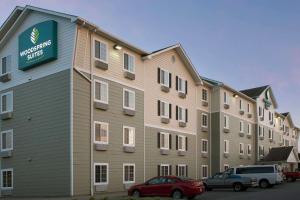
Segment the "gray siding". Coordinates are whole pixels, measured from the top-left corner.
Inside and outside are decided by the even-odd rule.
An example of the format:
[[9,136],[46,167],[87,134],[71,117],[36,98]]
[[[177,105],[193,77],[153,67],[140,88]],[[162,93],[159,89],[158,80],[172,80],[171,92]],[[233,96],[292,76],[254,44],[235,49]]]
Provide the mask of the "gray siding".
[[66,70],[61,72],[11,88],[14,93],[14,110],[12,119],[1,121],[1,130],[13,129],[14,133],[14,144],[13,157],[2,159],[1,168],[13,168],[14,172],[13,185],[14,183],[13,196],[65,196],[70,195],[70,103],[70,70]]
[[212,164],[211,169],[212,174],[213,174],[220,171],[220,142],[220,113],[218,112],[211,114],[211,147],[211,161],[212,159],[211,166]]

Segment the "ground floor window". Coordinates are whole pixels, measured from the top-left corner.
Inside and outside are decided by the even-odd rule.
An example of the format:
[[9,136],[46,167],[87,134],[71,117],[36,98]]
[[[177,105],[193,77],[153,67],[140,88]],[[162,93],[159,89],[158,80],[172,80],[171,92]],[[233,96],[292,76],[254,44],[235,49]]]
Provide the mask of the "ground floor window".
[[4,169],[2,170],[1,171],[2,177],[2,181],[1,188],[4,189],[12,189],[13,187],[13,169]]
[[123,167],[123,182],[126,183],[134,183],[135,181],[135,164],[124,164]]
[[207,165],[203,165],[201,166],[202,170],[202,178],[207,178],[208,176],[208,166]]
[[228,164],[224,164],[224,171],[228,170],[229,169],[229,165]]
[[158,176],[168,176],[172,174],[172,166],[168,164],[160,164],[162,165],[158,165]]
[[94,181],[95,185],[108,184],[108,164],[106,163],[95,163],[94,167],[95,175],[95,179]]
[[184,164],[180,164],[176,166],[176,176],[183,177],[188,177],[188,166]]

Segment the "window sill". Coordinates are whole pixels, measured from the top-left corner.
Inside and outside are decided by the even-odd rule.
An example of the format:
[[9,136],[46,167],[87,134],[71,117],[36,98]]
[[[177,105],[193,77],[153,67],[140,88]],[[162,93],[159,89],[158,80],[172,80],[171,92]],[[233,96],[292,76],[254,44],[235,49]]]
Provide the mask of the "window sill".
[[134,153],[135,151],[135,147],[133,146],[123,146],[123,151],[127,153]]
[[126,115],[130,116],[134,116],[135,114],[135,110],[127,109],[128,108],[123,108],[123,113]]
[[202,101],[202,106],[207,107],[208,106],[208,102],[203,100]]
[[168,149],[160,149],[160,154],[163,155],[169,155],[170,154],[170,150]]
[[179,122],[179,127],[186,127],[186,122]]
[[107,183],[105,184],[94,185],[95,191],[98,192],[107,191],[108,184]]
[[1,114],[1,118],[2,120],[11,119],[13,116],[13,112],[5,112],[7,113],[3,113]]
[[179,91],[178,96],[181,98],[186,98],[186,94],[183,92]]
[[164,85],[161,85],[161,91],[168,93],[170,90],[170,88]]
[[188,153],[186,151],[178,150],[177,155],[180,156],[184,156]]
[[123,71],[125,72],[123,73],[125,78],[132,80],[135,80],[135,74],[131,72],[127,71]]
[[103,62],[104,61],[97,60],[96,59],[94,63],[96,68],[104,70],[108,70],[108,64]]
[[12,157],[12,154],[13,150],[6,150],[8,151],[4,151],[0,152],[0,157],[3,158],[7,158]]
[[109,144],[101,144],[95,143],[95,150],[98,151],[107,151],[109,146]]
[[11,196],[13,193],[13,188],[1,188],[1,195],[4,196]]
[[165,117],[161,117],[161,123],[168,124],[170,121],[170,119]]
[[11,73],[6,73],[8,74],[1,75],[0,78],[0,82],[4,83],[10,81],[11,79]]
[[223,132],[225,133],[229,133],[230,132],[229,128],[223,128]]
[[107,110],[108,109],[108,105],[109,104],[105,103],[94,101],[94,108],[103,110]]

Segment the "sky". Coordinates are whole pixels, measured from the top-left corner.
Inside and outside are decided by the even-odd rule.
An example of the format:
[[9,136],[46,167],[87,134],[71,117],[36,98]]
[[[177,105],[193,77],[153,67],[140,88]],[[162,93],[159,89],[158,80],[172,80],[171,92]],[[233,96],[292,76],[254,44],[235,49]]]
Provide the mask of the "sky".
[[214,79],[222,81],[238,90],[265,85],[271,85],[279,106],[278,112],[291,112],[295,124],[300,126],[300,22],[300,0],[182,0],[77,0],[0,0],[0,24],[2,24],[16,5],[23,6],[27,4],[80,16],[128,42],[147,51],[153,51],[177,43],[181,43],[201,75]]

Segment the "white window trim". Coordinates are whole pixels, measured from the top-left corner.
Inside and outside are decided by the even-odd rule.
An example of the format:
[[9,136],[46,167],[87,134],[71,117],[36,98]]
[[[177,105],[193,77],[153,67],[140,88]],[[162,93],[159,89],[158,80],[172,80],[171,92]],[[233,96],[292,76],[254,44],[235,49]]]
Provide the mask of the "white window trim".
[[244,133],[244,121],[240,121],[240,131],[239,129],[240,133]]
[[10,55],[7,56],[5,56],[0,59],[0,65],[1,63],[0,71],[0,75],[3,76],[7,74],[10,74],[11,72],[11,65],[10,67],[9,65],[10,69],[9,71],[8,69],[6,73],[2,73],[2,59],[5,58],[6,58],[6,68],[7,66],[7,59],[9,56],[11,60],[10,61],[10,65],[12,61],[12,56]]
[[[177,84],[178,92],[185,93],[186,93],[186,85],[185,87],[186,82],[184,81],[187,81],[182,78],[183,77],[177,76],[178,78]],[[183,84],[183,89],[180,90],[180,86],[179,88],[180,82],[179,80],[180,78]]]
[[[207,128],[208,126],[208,115],[206,113],[202,113],[202,117],[201,124],[202,127]],[[205,125],[207,126],[203,125],[203,116],[206,116],[207,121],[207,125]]]
[[244,108],[243,104],[244,106],[243,101],[244,100],[240,99],[239,104],[239,109],[240,111],[244,111],[244,109],[243,106]]
[[[180,135],[178,135],[178,151],[186,151],[186,142],[185,144],[186,140],[186,136]],[[179,138],[182,138],[182,147],[184,148],[180,149],[179,146]]]
[[[9,151],[13,150],[13,143],[14,145],[13,140],[13,131],[11,128],[10,130],[6,130],[1,132],[1,152]],[[2,142],[2,135],[5,133],[10,133],[12,135],[11,142],[11,148],[9,148],[3,149]]]
[[101,165],[99,166],[103,165],[107,167],[107,178],[106,176],[107,180],[106,182],[97,183],[95,177],[94,178],[94,185],[108,185],[109,181],[109,164],[107,163],[94,163],[94,174],[97,174],[95,172],[96,166]]
[[[14,105],[13,107],[14,102],[13,91],[8,91],[10,92],[2,93],[0,96],[1,100],[0,98],[0,107],[1,105],[0,112],[2,114],[12,112],[13,112],[13,109]],[[2,110],[2,97],[6,95],[9,95],[7,94],[11,94],[12,99],[11,106],[12,104],[11,110],[8,110],[4,112]]]
[[[273,136],[273,130],[271,128],[269,131],[269,139],[274,139]],[[270,138],[270,134],[271,132],[271,136]]]
[[[97,38],[94,38],[93,54],[94,59],[97,60],[98,60],[104,63],[108,64],[109,57],[108,44],[108,43],[104,41]],[[96,41],[100,42],[101,43],[106,44],[106,61],[96,57],[95,55],[96,51],[95,53],[95,47]]]
[[[125,88],[123,88],[123,108],[131,110],[135,110],[135,100],[136,96],[135,95],[135,91],[130,90]],[[126,91],[133,94],[134,95],[133,102],[134,100],[133,104],[133,108],[132,108],[125,106],[125,91]]]
[[251,106],[248,102],[247,106],[247,110],[248,114],[251,114]]
[[[224,153],[229,153],[229,140],[224,140]],[[226,152],[225,149],[225,145],[226,147]],[[226,144],[227,144],[227,145],[226,146]]]
[[[127,126],[123,126],[123,146],[135,147],[135,128],[133,127]],[[124,132],[125,128],[132,129],[133,131],[133,144],[125,144],[125,130]]]
[[[94,121],[94,131],[93,129],[94,135],[94,143],[97,144],[109,144],[109,123],[106,122]],[[96,124],[107,125],[107,142],[100,141],[96,141],[95,132],[95,126]]]
[[[186,123],[186,108],[178,106],[178,120],[179,122],[183,122]],[[179,110],[180,109],[182,109],[182,113],[181,111],[182,115],[182,119],[180,119]]]
[[228,93],[224,91],[223,94],[223,102],[225,105],[229,105],[229,98]]
[[[170,85],[169,81],[169,77],[170,75],[169,76],[170,72],[169,71],[162,68],[160,68],[160,84],[164,86],[169,87]],[[162,82],[162,71],[166,72],[167,74],[168,72],[167,84],[163,83]]]
[[[240,155],[244,155],[245,153],[244,143],[239,143],[239,153]],[[241,150],[243,150],[243,153],[241,153]],[[241,149],[241,147],[242,147],[242,148]]]
[[[13,181],[14,177],[13,168],[9,168],[5,169],[2,169],[1,172],[1,189],[4,190],[9,190],[13,189]],[[3,184],[3,172],[7,172],[10,171],[12,172],[12,176],[11,180],[12,184],[11,182],[11,187],[4,187]]]
[[[208,140],[206,139],[201,139],[201,153],[208,153]],[[207,148],[205,152],[203,149],[203,144],[204,140],[207,144]]]
[[162,172],[163,172],[162,168],[164,167],[168,167],[168,175],[170,175],[170,166],[172,165],[168,164],[160,164],[160,174],[162,177]]
[[[208,165],[201,165],[201,174],[202,178],[208,178],[208,173],[209,169],[208,171]],[[206,172],[207,176],[203,176],[203,168],[206,168]]]
[[[160,100],[160,106],[161,110],[160,113],[161,115],[160,116],[164,118],[169,118],[170,109],[169,108],[170,103],[166,102],[167,101]],[[167,114],[163,115],[161,114],[162,112],[162,103],[164,103],[167,107]]]
[[[259,152],[259,156],[264,156],[264,149],[264,145],[260,145],[259,147],[260,151]],[[263,154],[261,154],[262,152]]]
[[[97,80],[95,78],[94,83],[94,89],[95,87],[94,92],[94,101],[96,102],[105,103],[103,104],[108,104],[109,100],[109,87],[108,83],[103,81]],[[103,84],[107,86],[107,101],[100,100],[96,99],[96,90],[95,92],[96,87],[96,83],[98,83]]]
[[[135,163],[124,163],[123,166],[123,183],[126,184],[131,183],[135,183],[136,175],[136,170]],[[132,181],[125,181],[125,166],[133,166],[134,168],[134,178],[133,176],[134,180]]]
[[[166,136],[165,141],[167,140],[167,145],[166,146],[168,147],[161,147],[161,144],[160,145],[160,149],[169,150],[170,146],[169,148],[169,139],[170,135],[169,137],[170,134],[165,132],[160,132],[160,137],[162,137],[163,134],[165,138]],[[160,138],[160,142],[161,142],[161,138]]]
[[177,165],[178,169],[178,176],[181,176],[179,174],[180,170],[179,169],[180,167],[184,167],[184,176],[186,177],[187,176],[186,172],[187,166],[187,164],[179,164]]
[[[123,51],[123,70],[131,73],[135,74],[136,60],[135,55],[132,54],[126,51]],[[133,71],[128,71],[130,70],[125,69],[125,64],[124,60],[125,58],[125,54],[129,54],[127,55],[132,56],[134,61],[133,62]]]
[[[203,88],[202,87],[201,94],[201,100],[205,102],[208,102],[208,90]],[[203,90],[205,90],[207,95],[207,100],[204,100],[203,97]]]
[[263,128],[264,130],[263,126],[259,126],[259,137],[264,137],[264,131]]
[[[252,146],[253,145],[249,144],[247,146],[247,155],[249,155],[249,157],[252,153]],[[249,146],[250,148],[250,154],[249,151]]]
[[229,127],[229,116],[228,115],[224,115],[224,120],[225,122],[225,117],[226,119],[226,126],[225,123],[224,121],[224,126],[225,129],[229,129],[230,125]]

